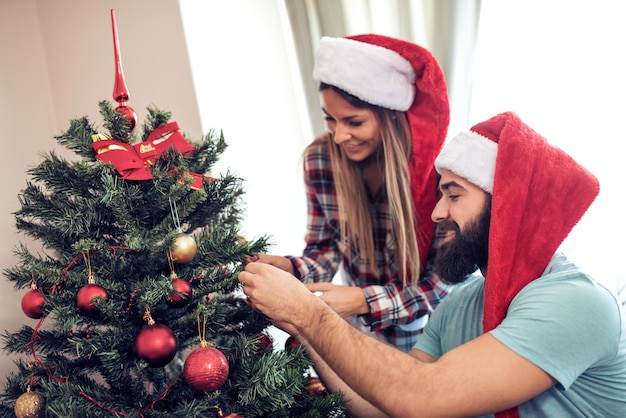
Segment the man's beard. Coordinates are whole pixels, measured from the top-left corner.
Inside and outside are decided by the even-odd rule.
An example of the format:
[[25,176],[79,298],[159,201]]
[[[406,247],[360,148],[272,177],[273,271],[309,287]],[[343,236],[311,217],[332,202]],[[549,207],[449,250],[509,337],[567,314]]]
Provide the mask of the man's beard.
[[486,267],[488,258],[488,243],[491,208],[491,200],[489,195],[483,209],[474,220],[467,224],[465,231],[461,232],[459,226],[453,221],[444,221],[439,224],[440,231],[453,230],[455,234],[452,240],[443,244],[437,251],[433,267],[436,274],[445,282],[451,284],[457,284],[464,281],[479,268]]

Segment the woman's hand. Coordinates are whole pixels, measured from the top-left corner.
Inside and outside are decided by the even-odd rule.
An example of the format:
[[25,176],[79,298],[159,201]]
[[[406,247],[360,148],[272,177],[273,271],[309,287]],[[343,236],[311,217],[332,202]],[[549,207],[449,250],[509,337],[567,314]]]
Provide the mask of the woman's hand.
[[323,283],[317,283],[307,284],[306,287],[312,292],[321,292],[319,297],[337,313],[344,318],[354,315],[366,314],[370,312],[369,306],[366,301],[365,296],[361,288],[350,286],[337,285],[325,282]]

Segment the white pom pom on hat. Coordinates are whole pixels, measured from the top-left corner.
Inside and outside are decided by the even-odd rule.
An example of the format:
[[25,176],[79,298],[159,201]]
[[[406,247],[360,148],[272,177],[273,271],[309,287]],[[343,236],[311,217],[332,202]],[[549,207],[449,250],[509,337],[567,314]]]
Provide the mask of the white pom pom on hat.
[[399,54],[389,49],[376,45],[347,38],[339,38],[323,37],[320,41],[316,54],[313,76],[316,81],[335,86],[354,96],[368,103],[393,110],[406,111],[410,108],[414,101],[416,90],[415,82],[416,78],[415,70],[410,62]]
[[489,193],[493,193],[493,187],[498,147],[497,142],[471,130],[458,134],[445,144],[441,152],[435,161],[435,167],[440,174],[443,168],[451,171],[483,189]]

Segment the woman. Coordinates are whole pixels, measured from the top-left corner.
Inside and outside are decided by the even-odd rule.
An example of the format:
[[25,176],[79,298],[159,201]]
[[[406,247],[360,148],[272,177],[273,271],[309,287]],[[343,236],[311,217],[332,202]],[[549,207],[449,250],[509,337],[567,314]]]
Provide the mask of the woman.
[[[351,320],[354,326],[406,351],[412,348],[429,315],[449,290],[431,270],[430,260],[437,245],[430,215],[436,201],[436,173],[432,165],[444,141],[449,121],[449,110],[445,80],[439,64],[428,51],[412,43],[378,35],[360,35],[346,38],[322,38],[316,54],[314,77],[320,84],[323,110],[326,116],[328,131],[307,147],[304,157],[304,171],[308,203],[308,229],[305,249],[301,257],[258,254],[257,261],[274,265],[297,276],[343,317]],[[344,285],[330,284],[339,267]]]

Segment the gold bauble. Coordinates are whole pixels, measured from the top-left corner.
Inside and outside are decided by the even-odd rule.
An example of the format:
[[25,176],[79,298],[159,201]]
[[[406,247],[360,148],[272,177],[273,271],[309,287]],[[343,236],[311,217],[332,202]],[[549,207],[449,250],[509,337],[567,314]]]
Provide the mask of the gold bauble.
[[195,240],[193,236],[186,234],[181,234],[175,238],[172,245],[170,250],[171,254],[172,261],[179,263],[186,263],[192,260],[195,256],[197,252],[197,245]]
[[16,401],[14,409],[17,418],[41,418],[45,416],[45,407],[46,399],[41,393],[29,391],[20,396]]

